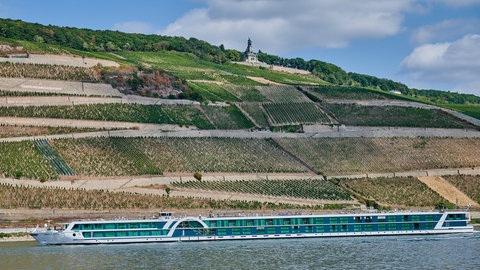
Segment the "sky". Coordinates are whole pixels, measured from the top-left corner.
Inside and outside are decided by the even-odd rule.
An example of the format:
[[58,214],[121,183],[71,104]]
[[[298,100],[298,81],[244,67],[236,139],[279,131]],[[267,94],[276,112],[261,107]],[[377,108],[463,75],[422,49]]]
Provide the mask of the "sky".
[[480,0],[242,0],[68,0],[0,0],[0,17],[20,20],[48,25],[66,26],[99,30],[116,30],[128,32],[174,36],[194,37],[216,45],[222,44],[228,49],[245,50],[247,39],[251,38],[254,50],[289,58],[317,59],[338,65],[346,71],[366,74],[401,82],[418,89],[434,89],[473,94],[480,96]]

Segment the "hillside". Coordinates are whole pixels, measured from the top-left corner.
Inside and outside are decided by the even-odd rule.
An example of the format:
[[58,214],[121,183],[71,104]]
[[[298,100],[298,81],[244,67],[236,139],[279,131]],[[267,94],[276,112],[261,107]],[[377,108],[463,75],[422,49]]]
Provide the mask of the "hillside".
[[[478,204],[475,192],[461,190],[466,186],[477,188],[480,163],[480,104],[444,104],[406,95],[393,94],[371,83],[363,86],[347,76],[347,83],[336,77],[335,81],[317,67],[309,74],[289,73],[262,67],[239,64],[222,57],[230,52],[194,39],[172,38],[34,25],[16,21],[0,20],[1,44],[12,47],[24,47],[14,53],[30,55],[20,59],[3,58],[0,64],[0,180],[2,196],[0,208],[32,208],[51,209],[62,207],[78,210],[153,208],[190,209],[305,209],[312,210],[372,207],[384,209],[422,207],[452,206],[448,199],[421,182],[417,177],[441,175]],[[74,47],[78,42],[86,42],[89,35],[104,47]],[[155,43],[190,44],[185,47],[154,47]],[[114,41],[112,49],[106,50],[105,44]],[[121,42],[132,42],[128,51]],[[339,72],[333,65],[328,64],[330,71]],[[67,39],[56,39],[62,32]],[[18,32],[19,27],[25,27],[25,33]],[[203,53],[209,49],[213,52],[208,56]]]
[[[135,51],[150,52],[173,51],[190,53],[203,60],[215,63],[227,63],[231,61],[240,61],[242,52],[231,49],[225,49],[223,45],[216,46],[194,38],[186,39],[182,37],[172,37],[156,35],[132,34],[123,33],[118,31],[81,29],[69,27],[47,26],[9,19],[0,19],[0,36],[13,47],[23,46],[22,51],[58,54],[75,51],[81,55],[89,54],[104,57],[106,56],[95,52],[122,52]],[[386,91],[394,90],[399,91],[404,95],[420,98],[424,101],[440,103],[467,104],[480,104],[480,97],[469,94],[460,94],[443,91],[412,89],[401,83],[386,79],[358,73],[346,72],[336,65],[318,60],[306,60],[299,58],[288,59],[260,52],[259,59],[267,64],[289,67],[309,71],[320,79],[336,85],[346,85],[366,87]]]

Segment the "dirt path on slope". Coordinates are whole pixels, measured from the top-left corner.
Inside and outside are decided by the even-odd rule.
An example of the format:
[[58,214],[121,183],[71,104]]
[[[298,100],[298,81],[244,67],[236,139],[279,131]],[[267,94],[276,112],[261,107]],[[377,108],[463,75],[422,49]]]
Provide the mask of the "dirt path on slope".
[[417,178],[424,183],[432,189],[438,193],[447,200],[452,203],[457,203],[458,199],[458,205],[464,207],[468,205],[466,204],[471,204],[472,207],[478,208],[480,205],[470,198],[447,181],[443,178],[438,176],[423,176]]
[[247,78],[260,83],[268,85],[284,85],[282,84],[268,80],[262,77],[256,77],[250,76],[246,76]]

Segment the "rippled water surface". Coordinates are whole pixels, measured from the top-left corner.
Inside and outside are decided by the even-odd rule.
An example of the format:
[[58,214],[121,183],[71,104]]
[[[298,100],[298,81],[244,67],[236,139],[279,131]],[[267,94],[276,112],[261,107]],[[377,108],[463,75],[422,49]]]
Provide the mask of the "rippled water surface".
[[110,245],[74,246],[39,246],[34,242],[22,242],[0,243],[0,269],[172,269],[480,269],[480,233],[461,235],[344,238],[307,239],[256,240],[213,242],[185,243]]

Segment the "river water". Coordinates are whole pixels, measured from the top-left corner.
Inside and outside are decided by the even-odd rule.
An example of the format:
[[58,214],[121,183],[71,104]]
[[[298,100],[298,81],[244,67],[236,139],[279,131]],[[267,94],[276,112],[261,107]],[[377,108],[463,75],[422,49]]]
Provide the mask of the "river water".
[[480,232],[474,234],[431,236],[402,236],[312,239],[284,239],[186,243],[131,244],[125,245],[57,246],[39,246],[34,242],[14,242],[0,243],[0,270],[17,269],[188,269],[436,269],[480,269]]

